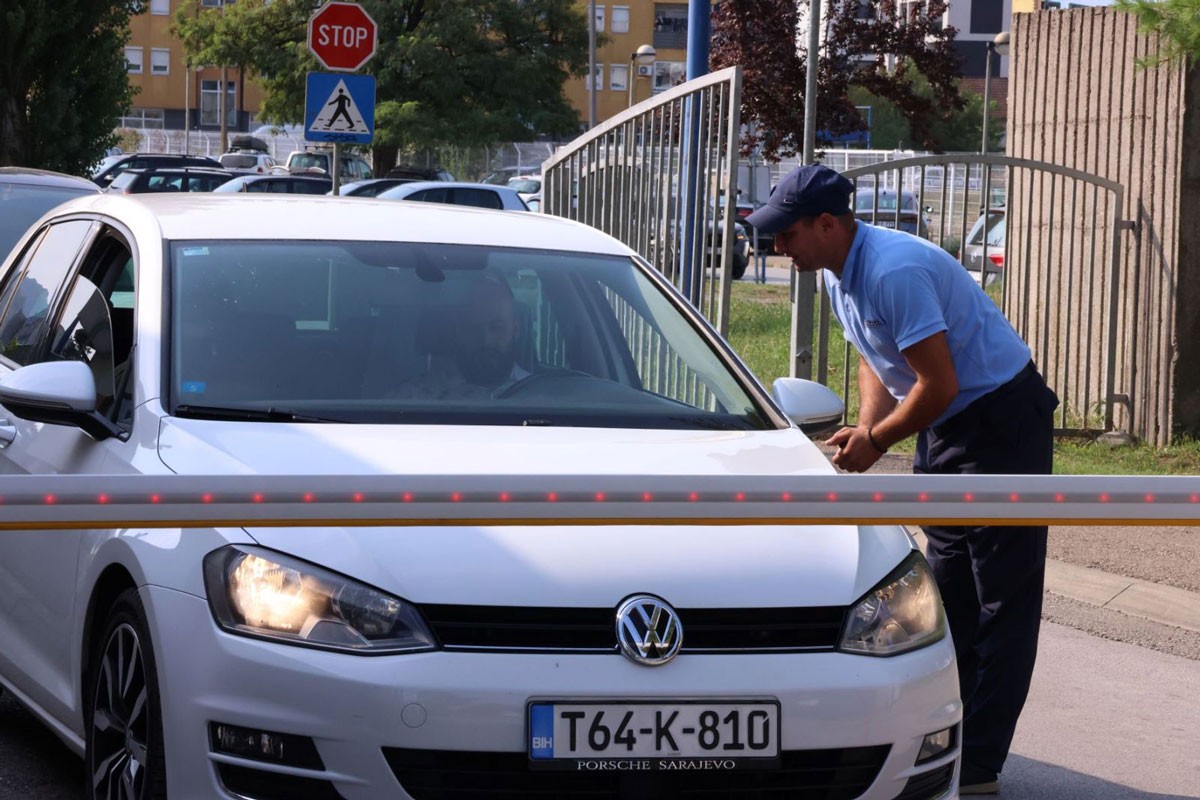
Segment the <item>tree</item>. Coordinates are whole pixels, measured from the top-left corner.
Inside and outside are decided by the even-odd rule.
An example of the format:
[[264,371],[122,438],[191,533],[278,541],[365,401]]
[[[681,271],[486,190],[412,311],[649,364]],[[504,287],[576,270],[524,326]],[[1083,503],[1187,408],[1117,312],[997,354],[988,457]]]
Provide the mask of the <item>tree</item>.
[[[878,149],[910,149],[914,142],[911,125],[900,108],[889,100],[875,95],[861,87],[850,87],[849,97],[856,106],[867,106],[871,108],[870,130],[871,134],[871,147]],[[939,145],[940,150],[950,152],[973,152],[979,149],[982,136],[982,119],[983,99],[980,94],[960,87],[960,92],[966,102],[963,110],[946,118],[935,118],[930,124],[930,135]],[[1003,122],[994,116],[998,103],[994,100],[989,100],[993,115],[989,124],[989,153],[999,152],[1003,131]],[[916,91],[923,96],[932,97],[933,91],[924,76],[918,76],[914,82]]]
[[245,0],[231,5],[205,9],[201,7],[200,0],[191,0],[178,7],[171,32],[183,43],[188,65],[210,65],[222,68],[220,100],[220,143],[223,151],[228,147],[228,116],[225,110],[227,101],[224,89],[227,67],[234,67],[244,76],[248,65],[254,64],[257,69],[279,69],[284,62],[279,57],[279,48],[284,42],[284,36],[303,31],[303,23],[311,9],[310,1]]
[[1162,47],[1157,53],[1141,61],[1144,66],[1152,67],[1162,63],[1185,61],[1190,66],[1194,66],[1200,58],[1200,0],[1117,0],[1114,7],[1134,14],[1143,33],[1158,34],[1161,38]]
[[[566,99],[562,87],[571,75],[582,76],[587,70],[587,17],[569,0],[364,0],[360,3],[378,24],[378,52],[365,70],[376,76],[376,171],[389,167],[399,149],[445,145],[467,146],[533,139],[540,135],[571,135],[579,129],[578,114]],[[271,44],[250,49],[243,64],[256,73],[266,94],[261,117],[279,123],[303,121],[305,73],[319,67],[306,46],[306,23],[312,4],[298,0],[276,0],[265,9],[254,9],[253,15],[274,14],[268,36],[260,23],[253,24]]]
[[141,10],[139,3],[126,0],[4,0],[0,7],[0,86],[0,165],[22,165],[79,174],[89,169],[115,141],[114,129],[129,107],[134,92],[128,81],[124,47],[129,37],[129,18]]
[[[863,130],[867,125],[850,98],[850,90],[856,86],[890,102],[906,120],[914,142],[930,150],[944,149],[935,135],[937,120],[948,120],[967,104],[957,89],[960,60],[952,45],[956,30],[940,24],[946,8],[945,0],[905,5],[907,16],[898,20],[896,0],[835,0],[823,4],[829,15],[822,20],[826,38],[818,60],[817,128],[831,137]],[[774,161],[802,150],[805,84],[809,61],[797,44],[804,39],[799,21],[807,16],[808,0],[727,0],[714,9],[711,63],[713,68],[742,64],[742,121],[749,124],[741,141],[743,154],[762,144],[764,157]],[[922,76],[931,91],[919,92]]]

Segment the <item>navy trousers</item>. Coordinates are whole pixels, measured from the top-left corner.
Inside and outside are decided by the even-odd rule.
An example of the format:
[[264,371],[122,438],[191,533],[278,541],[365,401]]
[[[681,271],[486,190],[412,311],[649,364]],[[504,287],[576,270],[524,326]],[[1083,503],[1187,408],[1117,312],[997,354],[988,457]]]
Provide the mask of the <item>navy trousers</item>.
[[[1042,604],[1047,538],[1046,526],[936,527],[923,527],[928,543],[926,552],[943,599],[955,648],[964,711],[963,761],[999,773],[1005,761],[1020,713],[1026,699],[1035,662]],[[919,433],[913,473],[924,474],[1051,474],[1053,445],[1053,412],[1059,401],[1031,363],[1013,380],[979,399],[944,423]]]

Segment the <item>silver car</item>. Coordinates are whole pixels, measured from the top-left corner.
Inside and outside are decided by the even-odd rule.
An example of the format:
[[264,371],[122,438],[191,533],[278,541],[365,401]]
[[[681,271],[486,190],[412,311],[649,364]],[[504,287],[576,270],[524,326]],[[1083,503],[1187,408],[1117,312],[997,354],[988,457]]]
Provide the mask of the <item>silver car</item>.
[[[1002,278],[1005,259],[1006,225],[1006,214],[1004,208],[992,208],[976,220],[966,238],[961,253],[961,261],[964,266],[981,285],[985,287]],[[986,238],[985,235],[985,216],[986,218]]]

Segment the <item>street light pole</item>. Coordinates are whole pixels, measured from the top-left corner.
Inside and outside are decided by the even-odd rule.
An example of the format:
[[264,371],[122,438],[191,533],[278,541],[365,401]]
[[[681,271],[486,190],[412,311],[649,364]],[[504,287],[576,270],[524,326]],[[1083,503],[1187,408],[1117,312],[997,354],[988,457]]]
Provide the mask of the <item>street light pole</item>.
[[637,77],[637,67],[642,66],[650,65],[654,63],[656,59],[656,51],[654,47],[650,45],[644,44],[639,46],[635,52],[630,55],[630,63],[629,74],[627,77],[629,92],[627,107],[631,107],[633,103],[634,93],[634,88]]
[[588,129],[594,128],[596,123],[596,87],[595,82],[596,44],[596,11],[595,0],[589,0],[589,23],[588,27],[589,37],[589,68],[587,85],[589,106]]
[[987,43],[984,85],[981,154],[987,155],[989,142],[988,134],[990,111],[990,84],[993,54],[1003,56],[1007,54],[1009,46],[1009,31],[1003,31],[995,36],[993,40]]

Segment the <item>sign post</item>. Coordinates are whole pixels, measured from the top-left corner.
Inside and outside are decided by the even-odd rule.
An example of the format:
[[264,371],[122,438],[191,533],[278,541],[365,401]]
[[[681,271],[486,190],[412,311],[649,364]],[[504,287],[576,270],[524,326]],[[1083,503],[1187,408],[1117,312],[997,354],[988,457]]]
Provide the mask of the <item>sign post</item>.
[[[338,195],[341,169],[340,160],[342,142],[369,143],[373,137],[375,81],[371,76],[343,76],[326,73],[309,73],[306,85],[306,140],[333,142],[331,173],[333,195]],[[325,69],[337,72],[355,72],[374,56],[377,48],[378,30],[374,19],[356,3],[331,0],[314,12],[308,22],[308,46]]]

